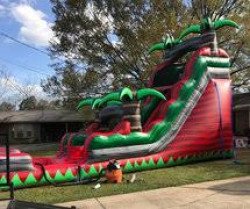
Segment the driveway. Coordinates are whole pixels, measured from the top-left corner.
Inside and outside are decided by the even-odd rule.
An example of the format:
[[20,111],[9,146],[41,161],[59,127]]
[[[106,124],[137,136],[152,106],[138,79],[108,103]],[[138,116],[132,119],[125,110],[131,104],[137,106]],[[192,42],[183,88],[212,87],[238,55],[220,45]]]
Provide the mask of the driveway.
[[[169,209],[167,208],[176,209],[246,209],[250,208],[250,176],[245,177],[235,178],[232,179],[215,181],[205,182],[197,184],[186,185],[178,187],[171,187],[127,194],[111,196],[90,199],[79,201],[63,203],[57,204],[57,205],[69,207],[74,205],[78,209],[150,209]],[[0,204],[0,208],[3,209],[7,208],[8,201],[2,201]]]
[[250,208],[250,176],[245,177],[231,179],[207,182],[196,184],[180,186],[181,187],[172,187],[159,189],[134,193],[89,199],[86,200],[57,204],[63,206],[70,206],[74,205],[78,209],[87,209],[89,208],[100,209],[164,209],[168,208],[175,209],[239,209],[246,209]]

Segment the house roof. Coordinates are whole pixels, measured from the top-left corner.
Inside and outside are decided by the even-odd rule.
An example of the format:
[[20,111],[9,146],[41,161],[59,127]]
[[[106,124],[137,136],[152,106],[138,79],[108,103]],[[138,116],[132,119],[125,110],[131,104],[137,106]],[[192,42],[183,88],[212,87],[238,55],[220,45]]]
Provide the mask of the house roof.
[[0,112],[0,122],[5,123],[17,123],[26,122],[24,123],[30,122],[34,123],[35,122],[41,123],[48,122],[80,122],[89,121],[93,120],[93,114],[90,112],[86,112],[85,114],[82,112],[73,111],[67,110],[31,110],[29,111],[14,111]]
[[234,94],[233,97],[233,106],[234,108],[232,109],[237,110],[250,109],[250,92],[247,93],[238,94]]

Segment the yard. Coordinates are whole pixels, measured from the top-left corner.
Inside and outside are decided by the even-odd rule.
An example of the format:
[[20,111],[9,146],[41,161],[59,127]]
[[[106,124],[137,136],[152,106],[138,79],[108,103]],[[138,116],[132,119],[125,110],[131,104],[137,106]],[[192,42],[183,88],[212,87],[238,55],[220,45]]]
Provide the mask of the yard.
[[[169,168],[147,171],[137,173],[137,179],[134,183],[110,184],[102,184],[101,188],[97,189],[92,189],[93,184],[62,187],[47,186],[25,189],[20,189],[15,192],[15,199],[35,202],[50,203],[56,203],[72,201],[104,196],[134,192],[139,191],[159,188],[176,186],[193,183],[207,181],[250,175],[250,149],[242,149],[239,153],[239,164],[234,164],[232,160],[221,160],[199,163],[183,166],[178,166]],[[40,155],[53,154],[53,150],[48,152],[42,152],[30,153],[33,155]],[[5,192],[0,193],[0,198],[7,197],[8,193]],[[131,174],[126,174],[124,178],[129,179]]]

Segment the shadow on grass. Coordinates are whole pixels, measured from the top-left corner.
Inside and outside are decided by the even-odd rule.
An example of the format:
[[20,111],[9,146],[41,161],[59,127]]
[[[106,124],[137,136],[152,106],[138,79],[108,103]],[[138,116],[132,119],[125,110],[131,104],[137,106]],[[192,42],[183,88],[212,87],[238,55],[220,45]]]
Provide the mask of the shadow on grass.
[[[217,191],[220,193],[234,195],[250,195],[250,179],[246,179],[241,180],[228,183],[216,185],[217,186],[211,186],[209,189]],[[241,173],[246,176],[250,175],[250,149],[238,149],[236,162],[232,159],[227,161],[226,164],[240,173]]]

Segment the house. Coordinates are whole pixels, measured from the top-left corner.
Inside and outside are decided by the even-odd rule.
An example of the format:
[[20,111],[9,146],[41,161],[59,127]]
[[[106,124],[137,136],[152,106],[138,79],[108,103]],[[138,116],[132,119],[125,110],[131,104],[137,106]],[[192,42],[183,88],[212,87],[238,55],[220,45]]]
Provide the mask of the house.
[[[62,136],[67,132],[72,132],[76,131],[83,130],[90,121],[93,121],[94,117],[94,113],[89,109],[84,109],[83,112],[72,111],[68,110],[41,110],[19,111],[0,112],[0,139],[0,144],[3,145],[3,139],[1,135],[5,135],[8,134],[10,143],[13,144],[38,143],[59,142]],[[242,94],[233,94],[233,119],[234,123],[233,127],[235,135],[242,136],[246,136],[250,137],[250,93],[246,93]]]
[[233,109],[234,127],[234,131],[235,135],[242,136],[246,136],[250,137],[250,91],[249,93],[235,94],[233,96]]
[[[71,132],[78,131],[84,128],[89,121],[93,120],[93,116],[90,110],[86,115],[81,112],[65,110],[32,110],[30,111],[18,111],[0,112],[0,135],[8,134],[10,143],[12,144],[35,143],[39,143],[58,142],[63,135],[67,132]],[[3,143],[0,137],[0,143],[3,144]]]

